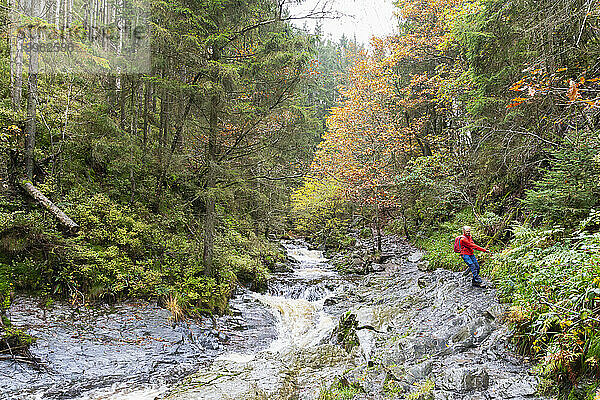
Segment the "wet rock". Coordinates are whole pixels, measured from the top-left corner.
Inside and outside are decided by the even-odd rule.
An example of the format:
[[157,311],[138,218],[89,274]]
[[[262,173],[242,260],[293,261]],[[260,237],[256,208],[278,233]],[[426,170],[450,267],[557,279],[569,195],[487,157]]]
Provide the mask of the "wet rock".
[[417,283],[418,285],[421,289],[424,288],[430,284],[431,284],[431,280],[429,276],[427,275],[422,275],[424,276],[420,276],[417,280]]
[[373,272],[382,272],[386,269],[384,265],[377,263],[372,263],[369,268],[370,271]]
[[493,326],[485,320],[481,321],[482,320],[478,320],[471,324],[470,329],[475,344],[481,343],[487,339],[494,330]]
[[387,364],[383,364],[388,373],[389,377],[389,379],[391,379],[395,381],[401,381],[405,380],[406,372],[404,365],[396,363],[391,363]]
[[399,379],[404,376],[405,372],[404,364],[407,358],[401,343],[396,344],[394,340],[394,343],[391,343],[386,346],[381,346],[378,350],[378,356],[380,357],[382,364],[386,366],[388,369],[392,369],[397,379]]
[[353,348],[359,346],[359,340],[357,333],[358,322],[355,314],[349,312],[340,318],[338,325],[332,333],[332,344],[338,344],[348,352],[351,352]]
[[293,269],[287,264],[278,262],[270,268],[270,271],[276,273],[288,273],[293,271]]
[[407,257],[408,261],[415,263],[419,262],[423,257],[424,255],[424,253],[420,251],[415,251]]
[[367,272],[366,269],[366,265],[365,261],[361,258],[357,256],[353,256],[355,257],[352,257],[349,264],[347,268],[347,272],[352,274],[364,274]]
[[433,393],[433,399],[436,400],[454,400],[453,394],[452,393],[448,391],[438,390],[434,390]]
[[297,366],[297,368],[321,369],[328,366],[334,366],[344,364],[351,366],[354,364],[350,361],[355,354],[349,354],[339,346],[330,344],[322,344],[312,348],[299,348],[279,357],[286,366]]
[[433,392],[419,392],[418,391],[411,393],[410,399],[419,400],[434,400],[434,396]]
[[536,392],[536,382],[532,379],[528,380],[524,379],[520,379],[515,381],[511,381],[507,386],[507,387],[504,391],[505,398],[519,398],[533,396]]
[[502,305],[500,304],[496,304],[489,307],[484,311],[484,315],[495,320],[501,320],[504,315],[506,311],[506,308]]
[[366,395],[371,396],[382,393],[387,376],[385,372],[380,369],[371,367],[365,364],[363,364],[356,368],[349,371],[343,375],[342,383],[348,386],[359,387]]
[[338,296],[332,296],[325,299],[324,304],[326,306],[331,306],[337,304],[344,299]]
[[452,342],[457,343],[462,342],[466,340],[470,337],[470,332],[468,327],[467,326],[463,326],[457,333],[452,336]]
[[359,342],[361,351],[365,361],[370,362],[376,345],[376,339],[374,335],[374,330],[381,330],[381,327],[374,314],[374,308],[370,307],[361,307],[354,311],[358,323],[358,327],[369,327],[372,329],[358,329],[356,332]]
[[218,337],[219,340],[223,342],[227,342],[229,340],[229,336],[228,336],[224,333],[223,332],[219,332]]
[[387,263],[391,261],[396,255],[396,252],[394,251],[390,251],[392,252],[388,252],[382,253],[379,257],[379,261],[382,263]]
[[410,383],[423,380],[427,378],[431,374],[433,367],[432,361],[426,361],[422,363],[411,367],[407,371],[406,376],[406,380]]
[[447,370],[439,381],[439,388],[452,391],[481,391],[486,389],[489,387],[490,381],[488,372],[483,367],[451,368]]
[[427,271],[429,270],[430,262],[427,260],[423,260],[417,263],[417,268],[422,271]]
[[293,377],[281,361],[271,358],[263,358],[256,360],[241,360],[227,359],[216,361],[210,370],[193,375],[172,391],[166,399],[171,400],[219,400],[227,398],[240,400],[256,398],[260,396],[268,397],[285,398],[286,392],[290,391],[293,384]]

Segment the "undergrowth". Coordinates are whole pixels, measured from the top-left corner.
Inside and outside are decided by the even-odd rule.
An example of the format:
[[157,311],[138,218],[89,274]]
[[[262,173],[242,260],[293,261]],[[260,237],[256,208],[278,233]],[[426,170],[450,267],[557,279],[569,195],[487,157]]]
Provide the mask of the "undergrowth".
[[86,304],[98,301],[111,302],[130,297],[147,298],[158,298],[161,304],[169,304],[179,319],[184,314],[224,312],[235,287],[239,282],[256,288],[264,287],[269,276],[269,267],[284,259],[277,245],[255,235],[246,221],[229,216],[223,222],[223,227],[215,246],[215,274],[206,276],[202,262],[202,243],[196,233],[201,228],[193,224],[180,209],[166,215],[154,215],[140,207],[126,206],[113,202],[106,196],[99,194],[88,198],[74,198],[64,204],[66,212],[81,225],[81,230],[76,236],[68,237],[61,234],[52,217],[44,211],[34,208],[24,211],[15,211],[0,207],[0,260],[3,272],[0,282],[0,300],[6,301],[5,292],[15,289],[29,291],[44,296],[66,297],[77,303]]
[[533,356],[538,362],[537,369],[540,374],[559,383],[562,393],[566,396],[588,377],[600,378],[600,240],[600,232],[591,233],[585,228],[600,223],[600,213],[592,211],[589,218],[582,223],[579,231],[567,232],[561,228],[534,228],[526,224],[513,226],[515,237],[509,247],[492,260],[492,276],[498,287],[499,297],[510,302],[509,321],[514,331],[514,342],[521,353]]
[[318,400],[349,400],[361,392],[361,389],[355,385],[345,384],[340,380],[338,380],[328,388],[322,387],[319,394]]

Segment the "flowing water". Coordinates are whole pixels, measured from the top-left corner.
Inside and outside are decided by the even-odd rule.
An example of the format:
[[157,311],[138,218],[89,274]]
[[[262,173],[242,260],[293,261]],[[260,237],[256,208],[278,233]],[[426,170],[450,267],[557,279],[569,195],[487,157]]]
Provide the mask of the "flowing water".
[[284,242],[292,272],[278,274],[265,294],[242,291],[231,300],[229,315],[210,320],[190,321],[174,324],[170,319],[167,311],[151,303],[138,301],[91,309],[74,307],[67,303],[58,302],[47,308],[41,307],[39,298],[20,296],[16,298],[9,312],[13,323],[39,339],[31,351],[45,366],[40,370],[11,361],[0,361],[0,399],[4,399],[151,400],[166,393],[174,383],[205,367],[217,359],[250,359],[259,351],[281,351],[290,346],[309,346],[321,340],[334,327],[334,321],[323,312],[323,300],[332,291],[322,279],[334,275],[321,252],[310,250],[301,242]]
[[269,307],[276,319],[277,337],[266,350],[272,352],[282,352],[293,347],[308,347],[315,346],[329,334],[335,326],[335,320],[324,311],[324,302],[335,286],[334,282],[340,279],[327,262],[321,251],[309,250],[305,245],[298,242],[284,242],[288,257],[293,260],[291,273],[279,273],[270,284],[266,294],[255,293],[251,296]]

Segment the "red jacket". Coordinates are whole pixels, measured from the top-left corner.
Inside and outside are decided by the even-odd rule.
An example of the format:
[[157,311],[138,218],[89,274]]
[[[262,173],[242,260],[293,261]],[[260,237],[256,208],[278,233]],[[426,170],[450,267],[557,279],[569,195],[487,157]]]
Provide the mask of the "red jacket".
[[472,237],[462,235],[460,241],[460,254],[463,255],[472,255],[474,254],[474,250],[478,250],[480,251],[487,252],[487,250],[481,247],[474,243]]

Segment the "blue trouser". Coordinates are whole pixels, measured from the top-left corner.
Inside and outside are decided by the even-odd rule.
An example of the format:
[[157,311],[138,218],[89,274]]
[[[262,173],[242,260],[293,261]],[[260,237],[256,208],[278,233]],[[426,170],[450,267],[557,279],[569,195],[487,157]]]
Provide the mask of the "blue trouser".
[[473,277],[473,281],[477,283],[482,283],[482,280],[479,274],[480,267],[476,258],[475,255],[462,255],[463,260],[464,260],[469,267],[472,273]]

